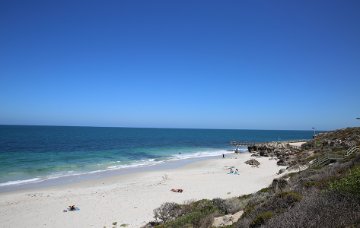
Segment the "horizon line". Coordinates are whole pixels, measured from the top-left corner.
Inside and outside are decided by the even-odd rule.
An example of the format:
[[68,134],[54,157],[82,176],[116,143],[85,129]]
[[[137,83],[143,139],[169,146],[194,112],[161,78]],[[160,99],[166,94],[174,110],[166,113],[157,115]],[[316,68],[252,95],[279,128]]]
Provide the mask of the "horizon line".
[[[313,129],[309,128],[309,130],[299,129],[253,129],[233,128],[200,128],[180,127],[141,127],[121,126],[103,126],[83,125],[61,125],[31,124],[4,124],[0,123],[0,126],[28,126],[49,127],[78,127],[99,128],[123,128],[144,129],[174,129],[195,130],[249,130],[276,131],[313,131]],[[319,132],[332,131],[337,129],[329,130],[328,130],[314,129]]]

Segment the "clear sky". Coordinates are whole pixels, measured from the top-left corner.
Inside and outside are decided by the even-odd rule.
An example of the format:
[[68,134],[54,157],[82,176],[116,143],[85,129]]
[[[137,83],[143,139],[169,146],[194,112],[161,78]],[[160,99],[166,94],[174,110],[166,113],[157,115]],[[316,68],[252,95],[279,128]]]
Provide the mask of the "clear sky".
[[74,1],[32,1],[0,0],[0,124],[80,125],[101,126],[267,129],[331,129],[360,125],[360,102],[360,1],[326,0],[276,1],[258,0],[240,1],[147,1]]

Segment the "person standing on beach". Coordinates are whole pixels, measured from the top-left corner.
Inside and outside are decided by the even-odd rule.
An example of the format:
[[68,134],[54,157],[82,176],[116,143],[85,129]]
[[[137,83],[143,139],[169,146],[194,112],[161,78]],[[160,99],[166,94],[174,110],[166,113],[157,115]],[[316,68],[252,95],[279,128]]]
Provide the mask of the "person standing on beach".
[[225,158],[225,154],[222,154],[222,157]]

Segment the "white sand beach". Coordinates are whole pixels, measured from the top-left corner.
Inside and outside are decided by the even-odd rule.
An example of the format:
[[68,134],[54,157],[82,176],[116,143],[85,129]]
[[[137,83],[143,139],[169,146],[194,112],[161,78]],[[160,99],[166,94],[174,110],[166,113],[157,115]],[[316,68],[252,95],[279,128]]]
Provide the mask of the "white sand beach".
[[[243,163],[250,158],[249,152],[225,157],[225,159],[219,158],[195,162],[180,168],[128,174],[81,182],[75,184],[12,192],[0,193],[0,215],[1,227],[84,227],[112,227],[112,222],[117,222],[118,227],[122,224],[128,224],[128,227],[140,227],[153,219],[153,210],[165,202],[173,202],[182,203],[186,201],[206,198],[211,199],[218,197],[226,198],[254,192],[269,185],[280,168],[285,168],[276,165],[276,161],[268,158],[256,158],[261,164],[258,169]],[[75,204],[80,210],[72,212],[62,212],[68,206]],[[239,170],[239,175],[227,174],[229,166],[233,166]],[[174,193],[169,190],[173,188],[182,188],[184,193]]]

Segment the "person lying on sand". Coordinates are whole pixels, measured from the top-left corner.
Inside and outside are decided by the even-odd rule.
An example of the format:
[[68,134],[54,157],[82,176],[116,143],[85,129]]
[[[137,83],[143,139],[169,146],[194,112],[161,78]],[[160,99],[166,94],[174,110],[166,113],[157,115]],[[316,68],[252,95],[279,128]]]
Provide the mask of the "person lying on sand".
[[235,171],[234,171],[231,167],[229,173],[226,174],[232,174],[239,175],[239,173],[237,172],[239,172],[237,168]]
[[71,211],[75,211],[76,209],[75,205],[72,205],[68,207],[68,210]]
[[172,192],[176,192],[181,193],[183,192],[183,189],[171,189]]

